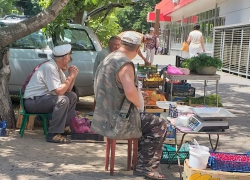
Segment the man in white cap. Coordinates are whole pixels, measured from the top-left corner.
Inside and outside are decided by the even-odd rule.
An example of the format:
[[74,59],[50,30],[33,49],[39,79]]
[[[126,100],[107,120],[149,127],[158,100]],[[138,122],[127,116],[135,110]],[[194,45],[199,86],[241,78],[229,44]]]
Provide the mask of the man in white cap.
[[[141,113],[144,109],[142,93],[138,90],[137,85],[138,83],[133,62],[131,61],[138,53],[141,43],[141,37],[134,32],[128,31],[123,34],[121,41],[121,47],[116,51],[110,54],[106,57],[105,61],[101,62],[96,71],[94,83],[94,88],[96,103],[93,119],[91,124],[91,128],[94,132],[109,138],[118,139],[118,137],[127,139],[136,137],[139,138],[138,157],[137,169],[133,171],[137,175],[141,175],[151,179],[165,179],[164,176],[158,173],[157,169],[159,165],[163,148],[163,143],[166,137],[167,125],[165,120],[154,115]],[[132,122],[127,129],[127,122]]]
[[146,44],[146,58],[148,62],[149,60],[150,64],[153,64],[155,53],[156,49],[157,49],[159,44],[157,40],[157,37],[154,32],[154,28],[152,26],[150,29],[150,33],[147,35],[150,36],[152,39],[153,40],[147,43]]
[[[51,59],[47,62],[43,64],[35,71],[26,87],[24,94],[24,105],[27,112],[32,113],[52,113],[52,117],[46,138],[47,142],[62,143],[70,143],[70,139],[65,138],[60,134],[64,133],[64,128],[69,125],[69,122],[72,117],[76,116],[75,112],[75,108],[77,100],[77,95],[71,91],[73,84],[78,73],[78,68],[75,66],[71,66],[67,69],[69,74],[65,81],[60,71],[66,67],[72,59],[71,56],[71,44],[64,44],[53,48],[53,59]],[[54,96],[52,92],[56,94]]]

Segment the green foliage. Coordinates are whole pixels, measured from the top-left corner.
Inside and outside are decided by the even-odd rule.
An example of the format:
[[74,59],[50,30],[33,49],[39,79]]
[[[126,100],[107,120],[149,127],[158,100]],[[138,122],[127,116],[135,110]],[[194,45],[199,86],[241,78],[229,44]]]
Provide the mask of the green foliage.
[[[199,96],[201,97],[188,97],[181,100],[184,102],[186,103],[184,104],[188,104],[190,99],[192,104],[197,104],[201,105],[204,104],[204,96]],[[216,106],[216,95],[214,94],[209,95],[205,96],[205,101],[206,105],[212,106]],[[218,95],[218,105],[219,107],[223,107],[222,103],[221,102],[220,103],[221,99],[220,95]]]
[[16,9],[15,4],[16,0],[0,0],[0,15],[2,16],[11,14],[11,10],[12,10]]
[[121,9],[117,15],[118,21],[119,19],[119,24],[122,28],[122,31],[131,30],[133,30],[144,33],[149,33],[150,23],[147,23],[146,19],[148,12],[149,12],[153,11],[156,4],[160,2],[160,0],[139,0],[134,6],[130,7],[131,6],[126,7],[123,9]]
[[184,68],[187,68],[191,70],[189,71],[196,71],[204,67],[214,66],[215,67],[218,69],[221,68],[222,64],[221,60],[217,58],[209,56],[205,54],[199,54],[198,56],[194,57],[190,58],[192,59],[187,59],[183,62],[181,66]]
[[[103,6],[101,5],[106,5],[110,2],[117,3],[121,3],[125,4],[127,3],[131,3],[131,0],[77,0],[70,0],[66,7],[63,10],[55,20],[44,28],[43,31],[48,35],[56,34],[60,34],[63,38],[64,34],[64,28],[68,26],[65,20],[67,18],[73,19],[75,16],[79,15],[82,17],[84,10],[88,12],[90,12],[98,7]],[[97,36],[98,36],[103,46],[106,46],[110,37],[119,33],[121,30],[116,17],[115,14],[117,14],[120,9],[116,9],[111,11],[99,28],[97,32]],[[88,25],[89,26],[95,31],[103,18],[106,11],[91,17],[91,18],[90,22],[89,20]],[[44,8],[48,7],[52,1],[53,0],[40,0],[40,5]]]
[[[111,36],[119,34],[120,30],[121,32],[121,27],[119,26],[117,17],[114,15],[120,10],[117,8],[113,10],[100,26],[97,32],[96,33],[103,47],[105,47],[108,45],[108,41]],[[103,17],[101,16],[97,16],[89,21],[88,25],[95,31],[101,22],[101,21]]]
[[21,1],[17,1],[17,6],[22,8],[25,15],[35,15],[39,13],[42,9],[42,8],[39,4],[39,0],[35,0],[23,1],[19,0]]

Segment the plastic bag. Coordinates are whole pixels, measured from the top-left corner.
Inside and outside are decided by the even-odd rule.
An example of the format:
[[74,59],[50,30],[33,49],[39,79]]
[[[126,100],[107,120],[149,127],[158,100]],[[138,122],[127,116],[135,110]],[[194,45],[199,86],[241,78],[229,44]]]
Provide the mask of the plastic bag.
[[179,68],[171,66],[172,65],[168,65],[167,72],[169,75],[184,75],[184,74]]
[[181,51],[188,52],[189,52],[189,44],[187,42],[183,42],[182,46]]
[[70,120],[70,127],[77,133],[94,133],[90,128],[91,124],[90,120],[88,118],[80,117],[74,116],[76,117],[72,117]]
[[191,117],[187,116],[178,116],[175,123],[176,126],[184,127],[188,127],[189,123],[189,118]]
[[190,74],[190,70],[186,68],[179,68],[185,75],[189,75]]

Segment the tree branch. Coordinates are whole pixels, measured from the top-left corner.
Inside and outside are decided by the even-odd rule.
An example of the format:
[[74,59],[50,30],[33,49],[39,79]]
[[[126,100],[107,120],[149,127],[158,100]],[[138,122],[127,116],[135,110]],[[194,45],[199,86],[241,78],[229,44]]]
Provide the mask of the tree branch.
[[4,27],[0,29],[0,40],[1,44],[0,45],[0,49],[23,37],[28,35],[42,28],[54,20],[61,11],[67,4],[70,0],[54,0],[50,6],[46,9],[35,16],[26,20],[20,22],[16,24],[11,25],[7,27]]

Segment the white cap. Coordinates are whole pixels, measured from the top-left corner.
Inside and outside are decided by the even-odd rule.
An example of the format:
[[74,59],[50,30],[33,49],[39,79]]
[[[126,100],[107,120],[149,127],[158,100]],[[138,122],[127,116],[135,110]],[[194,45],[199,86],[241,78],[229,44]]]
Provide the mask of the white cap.
[[155,29],[153,28],[155,27],[152,27],[151,26],[150,31]]
[[131,44],[141,45],[141,38],[137,33],[130,31],[128,31],[124,33],[121,40],[127,42]]
[[64,56],[70,52],[71,50],[71,45],[69,44],[66,44],[57,46],[54,47],[52,52],[55,57],[60,57]]

